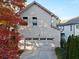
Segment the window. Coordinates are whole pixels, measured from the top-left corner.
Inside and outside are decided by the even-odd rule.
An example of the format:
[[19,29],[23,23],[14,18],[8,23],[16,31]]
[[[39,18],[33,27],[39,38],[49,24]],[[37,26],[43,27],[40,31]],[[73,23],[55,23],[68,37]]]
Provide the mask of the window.
[[37,19],[37,17],[32,17],[33,19]]
[[37,26],[37,17],[32,17],[33,21],[32,20],[33,26]]
[[23,19],[28,19],[28,17],[23,17]]
[[28,23],[28,17],[23,17],[24,21]]
[[31,40],[31,38],[24,38],[27,40]]
[[70,25],[70,31],[72,31],[72,25]]
[[33,23],[33,26],[37,26],[37,23]]
[[46,40],[46,38],[40,38],[40,40]]
[[78,25],[77,23],[76,28],[79,29],[79,24]]
[[47,38],[47,40],[53,40],[55,38]]
[[39,38],[33,38],[33,40],[39,40]]
[[33,22],[37,22],[37,17],[33,17],[32,16]]
[[24,17],[22,18],[26,21],[28,21],[28,17]]

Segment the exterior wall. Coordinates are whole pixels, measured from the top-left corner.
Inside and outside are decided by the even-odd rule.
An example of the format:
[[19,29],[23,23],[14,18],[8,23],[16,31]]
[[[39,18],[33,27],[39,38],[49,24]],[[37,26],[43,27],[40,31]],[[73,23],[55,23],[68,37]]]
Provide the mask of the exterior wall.
[[76,24],[72,25],[72,30],[71,32],[70,27],[71,25],[65,25],[63,30],[62,27],[64,26],[59,26],[62,31],[61,32],[61,33],[65,33],[65,39],[67,40],[69,36],[70,35],[74,34],[75,35],[79,35],[79,29],[75,28],[77,27],[75,26],[79,24]]
[[79,35],[79,28],[76,28],[76,25],[79,25],[79,24],[75,24],[75,35]]
[[55,45],[56,46],[60,46],[60,31],[52,28],[26,28],[20,31],[25,38],[54,38],[53,41],[53,42]]
[[68,36],[71,35],[73,34],[73,24],[72,27],[72,32],[70,29],[70,25],[68,26],[64,26],[64,31],[63,31],[65,34],[66,38],[70,37]]
[[[28,17],[28,25],[25,29],[21,30],[20,31],[25,38],[54,38],[53,42],[57,48],[58,47],[60,46],[60,31],[56,29],[52,28],[51,27],[51,22],[52,18],[51,15],[50,15],[45,11],[40,8],[36,5],[31,6],[33,7],[28,8],[28,10],[23,13],[22,13],[21,17],[23,18],[24,17]],[[37,26],[33,26],[32,21],[33,21],[32,17],[37,17]],[[55,22],[56,24],[55,20],[55,18],[53,24],[55,26],[56,26]]]
[[[21,15],[21,17],[28,17],[28,19],[29,21],[28,21],[29,26],[32,26],[32,17],[37,17],[39,26],[43,26],[44,27],[45,24],[47,27],[50,27],[51,24],[51,21],[53,19],[55,21],[53,22],[53,26],[56,26],[56,22],[57,22],[57,20],[55,20],[56,18],[53,17],[52,19],[51,15],[49,14],[47,12],[37,6],[37,5],[33,5],[32,7],[29,8],[28,9],[27,11],[24,12],[23,14]],[[54,18],[54,19],[53,18]]]

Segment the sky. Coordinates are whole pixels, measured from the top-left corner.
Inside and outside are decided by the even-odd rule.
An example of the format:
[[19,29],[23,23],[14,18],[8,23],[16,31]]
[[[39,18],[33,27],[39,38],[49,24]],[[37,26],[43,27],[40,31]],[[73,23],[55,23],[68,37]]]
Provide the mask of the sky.
[[62,20],[68,20],[75,17],[79,16],[79,0],[27,0],[27,3],[32,3],[30,2],[36,1],[49,10],[55,14]]

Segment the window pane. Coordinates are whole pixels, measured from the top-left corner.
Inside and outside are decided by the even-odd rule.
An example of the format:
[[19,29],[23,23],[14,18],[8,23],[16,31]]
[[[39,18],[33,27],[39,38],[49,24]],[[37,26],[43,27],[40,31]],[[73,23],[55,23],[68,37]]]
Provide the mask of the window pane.
[[33,19],[37,19],[37,17],[33,17]]
[[40,40],[46,40],[46,38],[40,38]]
[[37,23],[33,23],[33,26],[37,26]]
[[23,17],[23,19],[28,19],[28,17]]
[[53,40],[55,38],[47,38],[47,40]]
[[39,40],[39,38],[33,38],[33,40]]
[[37,17],[32,17],[33,21],[31,22],[33,22],[33,26],[37,26]]
[[31,40],[31,38],[26,38],[26,40]]
[[79,25],[76,25],[76,28],[79,29]]

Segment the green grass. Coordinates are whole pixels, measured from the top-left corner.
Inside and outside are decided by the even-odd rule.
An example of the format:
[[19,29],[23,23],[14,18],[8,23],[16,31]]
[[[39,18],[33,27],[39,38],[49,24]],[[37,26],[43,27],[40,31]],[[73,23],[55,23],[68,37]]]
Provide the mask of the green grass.
[[56,54],[58,59],[62,59],[63,57],[61,48],[57,47],[55,50]]

